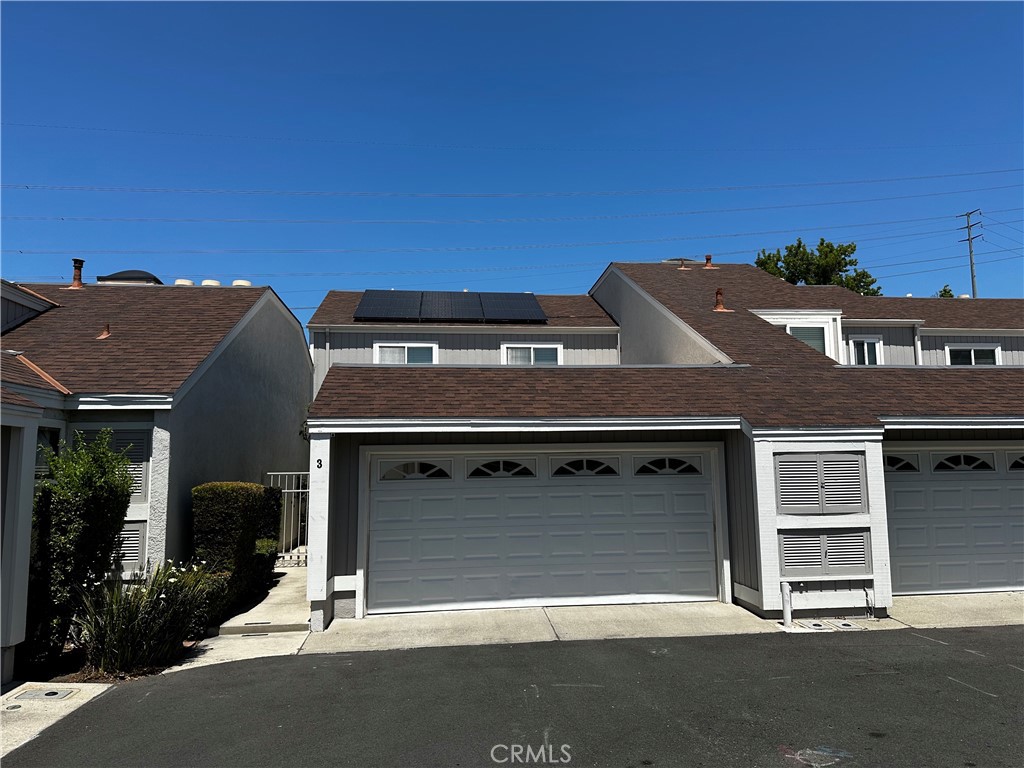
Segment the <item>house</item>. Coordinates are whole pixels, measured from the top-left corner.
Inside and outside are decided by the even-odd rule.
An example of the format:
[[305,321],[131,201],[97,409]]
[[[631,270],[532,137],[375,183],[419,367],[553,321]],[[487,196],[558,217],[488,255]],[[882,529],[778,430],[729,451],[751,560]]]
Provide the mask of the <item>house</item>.
[[3,325],[0,371],[3,453],[3,679],[9,675],[15,645],[23,639],[34,475],[47,470],[38,444],[56,448],[79,431],[88,438],[103,428],[112,428],[114,447],[128,451],[134,483],[122,539],[122,571],[130,572],[164,560],[189,556],[191,547],[190,492],[199,483],[223,480],[262,482],[267,471],[293,471],[307,467],[309,450],[302,433],[312,386],[312,366],[302,327],[273,290],[265,287],[176,284],[168,287],[152,274],[134,271],[118,273],[86,285],[81,278],[82,261],[77,260],[72,285],[2,283]]
[[884,615],[894,595],[1024,589],[1024,301],[864,297],[837,287],[794,286],[749,265],[717,264],[706,262],[612,263],[585,297],[392,291],[330,292],[309,323],[317,391],[307,420],[311,441],[308,591],[315,631],[343,616],[461,608],[714,600],[737,603],[763,616],[778,616],[788,587],[794,611],[830,615]]

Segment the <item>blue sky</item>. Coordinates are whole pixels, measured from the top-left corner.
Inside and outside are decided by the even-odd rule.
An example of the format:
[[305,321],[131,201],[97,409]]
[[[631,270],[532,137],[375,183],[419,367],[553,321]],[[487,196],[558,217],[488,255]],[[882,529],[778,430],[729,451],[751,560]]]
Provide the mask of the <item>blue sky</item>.
[[977,286],[981,296],[1023,296],[1024,6],[1018,3],[861,4],[237,3],[7,3],[2,8],[2,179],[4,187],[2,274],[7,279],[69,279],[72,255],[86,258],[86,278],[128,268],[148,269],[163,278],[245,278],[274,287],[304,322],[327,289],[392,288],[584,293],[609,261],[648,261],[713,253],[719,261],[752,261],[761,247],[776,249],[799,238],[857,243],[861,264],[877,276],[886,295],[930,295],[947,283],[959,294],[971,291],[960,213],[981,207]]

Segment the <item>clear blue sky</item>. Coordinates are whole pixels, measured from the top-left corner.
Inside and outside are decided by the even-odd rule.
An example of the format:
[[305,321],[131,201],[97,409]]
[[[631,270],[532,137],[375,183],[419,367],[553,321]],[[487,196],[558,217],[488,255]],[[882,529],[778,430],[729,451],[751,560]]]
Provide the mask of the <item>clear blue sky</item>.
[[[91,190],[3,189],[3,274],[8,279],[69,279],[71,256],[84,251],[87,278],[126,268],[147,269],[164,278],[249,278],[274,287],[305,322],[327,289],[399,288],[585,292],[611,260],[642,261],[715,253],[719,261],[752,261],[760,247],[779,248],[799,237],[858,243],[857,255],[889,295],[930,295],[948,282],[958,294],[971,290],[960,213],[981,207],[984,239],[976,242],[980,296],[1024,296],[1022,181],[1024,126],[1024,16],[1021,3],[707,4],[531,4],[6,3],[2,6],[2,180],[5,185],[80,186]],[[443,196],[451,193],[589,193],[554,196]],[[233,191],[378,193],[371,195],[229,194]],[[872,183],[809,186],[814,183],[865,180]],[[215,190],[217,194],[141,190]]]

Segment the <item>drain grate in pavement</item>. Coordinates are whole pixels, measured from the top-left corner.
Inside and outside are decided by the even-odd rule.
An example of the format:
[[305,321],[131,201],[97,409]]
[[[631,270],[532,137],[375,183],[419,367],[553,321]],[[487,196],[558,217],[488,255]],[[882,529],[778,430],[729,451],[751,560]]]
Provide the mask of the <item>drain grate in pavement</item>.
[[818,631],[834,631],[835,628],[822,621],[812,620],[799,620],[794,623],[807,629]]
[[36,700],[60,700],[68,697],[75,693],[75,689],[36,689],[23,692],[14,697],[17,700],[31,699]]
[[826,622],[834,628],[841,631],[851,631],[864,630],[865,627],[857,625],[847,620],[830,620]]

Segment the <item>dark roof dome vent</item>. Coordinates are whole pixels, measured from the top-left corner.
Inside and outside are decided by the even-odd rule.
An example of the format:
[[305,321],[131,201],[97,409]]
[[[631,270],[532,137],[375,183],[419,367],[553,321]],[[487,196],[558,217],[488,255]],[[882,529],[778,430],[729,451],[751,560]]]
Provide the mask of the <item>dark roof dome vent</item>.
[[96,276],[97,284],[149,285],[163,285],[163,282],[156,276],[151,273],[141,270],[124,270],[109,275],[101,276]]

